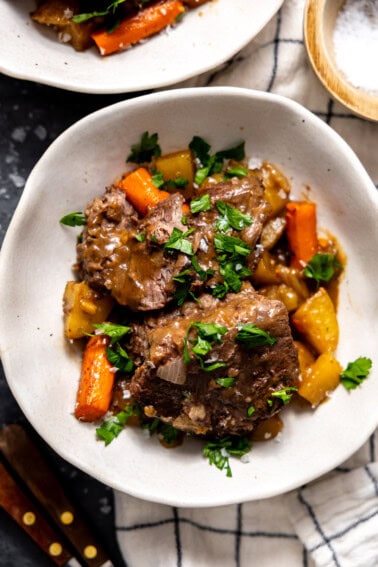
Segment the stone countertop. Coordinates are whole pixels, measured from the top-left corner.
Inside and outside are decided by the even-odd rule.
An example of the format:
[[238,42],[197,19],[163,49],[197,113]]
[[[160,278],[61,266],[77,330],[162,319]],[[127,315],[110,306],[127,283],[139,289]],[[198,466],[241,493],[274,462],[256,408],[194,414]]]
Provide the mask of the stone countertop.
[[[0,246],[4,238],[6,231],[24,187],[27,178],[33,167],[53,140],[64,130],[80,118],[100,108],[125,99],[128,95],[91,95],[69,92],[38,84],[14,79],[0,74],[0,191]],[[41,446],[47,453],[56,471],[61,478],[66,493],[71,496],[81,510],[116,567],[126,567],[115,540],[112,490],[83,473],[60,458],[41,440]],[[47,567],[53,564],[49,559],[4,511],[0,507],[0,567]],[[0,426],[11,423],[27,424],[26,419],[12,395],[6,382],[3,370],[0,364]]]

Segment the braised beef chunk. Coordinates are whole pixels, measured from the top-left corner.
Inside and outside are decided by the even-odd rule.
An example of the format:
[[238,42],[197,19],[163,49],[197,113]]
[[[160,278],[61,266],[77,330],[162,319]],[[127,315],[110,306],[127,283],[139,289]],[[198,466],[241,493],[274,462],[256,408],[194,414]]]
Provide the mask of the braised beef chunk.
[[87,224],[83,234],[83,241],[78,246],[78,259],[82,269],[82,276],[88,284],[110,291],[119,304],[126,305],[134,310],[153,310],[163,308],[172,297],[175,289],[173,277],[185,268],[189,260],[184,254],[166,255],[163,245],[168,240],[173,229],[186,230],[185,226],[181,224],[183,199],[179,194],[172,195],[169,199],[154,207],[144,219],[140,219],[126,200],[124,193],[112,187],[102,199],[95,199],[86,212]]
[[[217,222],[221,216],[219,203],[233,207],[252,220],[239,231],[229,227],[226,235],[243,241],[247,251],[242,259],[245,278],[255,265],[258,254],[257,242],[268,214],[269,206],[264,198],[262,185],[254,176],[248,176],[242,179],[234,178],[229,181],[215,185],[207,190],[212,205],[210,211],[201,211],[196,214],[187,213],[183,219],[183,197],[176,193],[150,210],[144,218],[139,218],[121,191],[111,187],[101,199],[95,199],[85,211],[87,224],[83,233],[82,243],[78,245],[78,261],[83,279],[90,285],[111,293],[119,304],[127,306],[136,312],[160,309],[166,306],[176,294],[180,283],[175,278],[186,270],[186,292],[195,293],[205,288],[212,289],[223,286],[223,295],[228,291],[238,292],[242,281],[225,286],[224,281],[227,270],[235,281],[235,269],[242,269],[239,261],[234,259],[232,265],[224,260],[220,265],[219,251],[214,244],[219,229]],[[185,243],[184,247],[170,244],[174,235],[178,236],[178,244]]]
[[[187,302],[179,309],[175,309],[162,315],[145,319],[143,323],[134,325],[132,348],[144,360],[133,376],[130,388],[133,396],[145,409],[146,416],[159,418],[184,431],[221,437],[228,435],[242,435],[251,432],[257,423],[276,413],[281,409],[284,402],[281,394],[290,394],[290,388],[297,387],[299,373],[297,352],[291,336],[287,310],[281,302],[267,299],[257,294],[249,284],[245,284],[238,294],[229,294],[221,301],[207,294],[202,295],[199,303]],[[196,356],[195,352],[198,338],[195,323],[216,325],[223,329],[204,356]],[[247,324],[254,324],[276,340],[262,346],[249,347],[238,340],[240,327]],[[185,356],[185,343],[190,362]]]

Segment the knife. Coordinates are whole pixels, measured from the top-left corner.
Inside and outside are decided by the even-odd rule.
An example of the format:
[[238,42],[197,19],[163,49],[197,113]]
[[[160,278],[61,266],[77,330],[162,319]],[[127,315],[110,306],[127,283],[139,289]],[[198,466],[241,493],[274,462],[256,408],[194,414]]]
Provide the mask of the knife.
[[7,462],[50,516],[75,550],[76,554],[87,567],[113,567],[112,563],[102,547],[98,544],[88,525],[84,521],[73,504],[66,495],[58,478],[51,468],[48,462],[30,434],[20,424],[6,425],[0,431],[0,449]]
[[51,559],[56,564],[61,567],[78,567],[83,566],[73,556],[73,555],[65,546],[61,537],[40,512],[25,492],[21,489],[2,463],[0,463],[0,505],[23,529]]

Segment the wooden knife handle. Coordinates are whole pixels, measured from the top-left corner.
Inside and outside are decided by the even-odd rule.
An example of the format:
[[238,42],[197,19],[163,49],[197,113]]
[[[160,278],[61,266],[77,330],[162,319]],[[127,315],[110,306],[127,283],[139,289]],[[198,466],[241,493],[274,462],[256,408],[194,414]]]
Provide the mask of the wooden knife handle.
[[0,463],[0,505],[23,529],[56,564],[60,566],[66,565],[72,557],[71,553],[65,549],[60,537],[56,533],[26,494],[20,488],[12,477],[8,472],[2,463]]
[[0,449],[8,463],[28,487],[37,500],[46,510],[78,554],[89,567],[100,567],[104,565],[111,566],[111,562],[103,549],[99,546],[89,528],[65,494],[58,478],[52,470],[40,449],[22,425],[11,424],[4,427],[0,430]]

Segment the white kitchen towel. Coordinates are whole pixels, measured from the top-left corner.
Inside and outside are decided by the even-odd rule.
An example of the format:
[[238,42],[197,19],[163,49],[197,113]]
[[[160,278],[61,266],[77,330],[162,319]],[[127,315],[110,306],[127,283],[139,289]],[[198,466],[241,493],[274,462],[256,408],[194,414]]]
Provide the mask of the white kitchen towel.
[[[289,494],[270,499],[229,506],[203,509],[182,509],[142,501],[121,493],[115,492],[116,524],[118,540],[128,567],[206,567],[216,565],[220,567],[370,567],[378,567],[378,479],[377,446],[378,436],[377,431],[363,447],[344,464],[321,479]],[[303,39],[303,24],[304,0],[286,0],[279,12],[251,43],[230,60],[215,70],[175,86],[201,86],[230,85],[273,92],[289,97],[301,103],[335,129],[353,148],[378,187],[378,124],[362,120],[330,98],[309,65]]]

